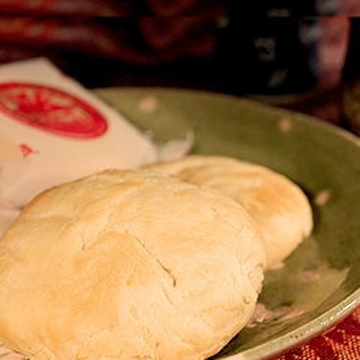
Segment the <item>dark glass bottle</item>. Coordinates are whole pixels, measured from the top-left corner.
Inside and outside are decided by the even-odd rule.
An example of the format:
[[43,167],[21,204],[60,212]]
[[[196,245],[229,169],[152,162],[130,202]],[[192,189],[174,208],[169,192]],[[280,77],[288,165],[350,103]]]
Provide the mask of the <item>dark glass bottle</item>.
[[308,18],[300,18],[292,16],[300,10],[290,6],[287,1],[263,2],[266,4],[239,4],[233,1],[228,1],[227,5],[228,15],[228,26],[220,32],[220,39],[218,52],[223,75],[229,82],[228,86],[232,92],[251,94],[274,95],[297,94],[309,91],[316,86],[316,42],[319,35],[317,19]]

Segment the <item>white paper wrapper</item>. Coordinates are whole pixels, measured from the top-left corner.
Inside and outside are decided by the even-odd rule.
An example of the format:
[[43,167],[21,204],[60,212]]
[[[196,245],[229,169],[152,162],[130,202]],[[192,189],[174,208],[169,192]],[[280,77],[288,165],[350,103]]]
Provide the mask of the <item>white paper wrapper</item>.
[[10,222],[24,205],[37,194],[49,187],[109,168],[134,168],[160,159],[178,157],[185,154],[191,146],[189,139],[172,141],[169,145],[156,146],[149,138],[140,132],[113,109],[76,82],[63,74],[46,59],[40,58],[0,66],[0,234],[4,231]]

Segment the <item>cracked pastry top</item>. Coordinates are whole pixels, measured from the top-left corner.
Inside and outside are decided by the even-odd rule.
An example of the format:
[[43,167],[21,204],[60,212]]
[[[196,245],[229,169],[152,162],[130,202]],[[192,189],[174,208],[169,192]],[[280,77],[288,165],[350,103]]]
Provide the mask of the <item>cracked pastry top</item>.
[[0,339],[10,348],[33,360],[132,359],[201,360],[219,351],[246,323],[252,314],[262,282],[266,258],[261,235],[255,223],[243,208],[231,198],[200,186],[183,182],[170,176],[146,170],[122,171],[111,170],[53,188],[36,197],[23,211],[0,240]]
[[268,268],[276,267],[295,250],[299,243],[311,233],[313,226],[312,210],[307,198],[299,186],[284,176],[266,167],[224,156],[191,155],[175,161],[157,163],[149,167],[150,169],[174,175],[184,181],[212,188],[231,197],[243,206],[256,221],[263,235],[267,257]]

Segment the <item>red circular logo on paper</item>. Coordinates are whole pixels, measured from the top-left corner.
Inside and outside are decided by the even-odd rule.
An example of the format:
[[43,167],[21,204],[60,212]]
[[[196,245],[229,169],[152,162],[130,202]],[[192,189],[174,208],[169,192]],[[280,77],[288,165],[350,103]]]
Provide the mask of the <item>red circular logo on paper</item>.
[[106,120],[99,112],[90,105],[76,97],[65,92],[48,86],[26,83],[10,82],[12,83],[0,83],[0,110],[11,116],[21,122],[39,129],[63,136],[75,138],[91,138],[98,137],[105,133],[108,127]]

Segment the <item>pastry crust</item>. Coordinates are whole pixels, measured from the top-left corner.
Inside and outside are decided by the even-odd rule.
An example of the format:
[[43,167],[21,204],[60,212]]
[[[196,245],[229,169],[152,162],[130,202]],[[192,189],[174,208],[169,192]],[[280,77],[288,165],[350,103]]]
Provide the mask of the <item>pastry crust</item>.
[[230,196],[242,205],[250,214],[258,224],[263,234],[267,255],[268,267],[275,267],[294,251],[301,241],[310,234],[313,226],[312,211],[308,199],[300,188],[293,182],[287,178],[265,167],[223,156],[210,156],[192,155],[180,160],[155,164],[150,167],[151,169],[171,174],[191,183],[210,187]]
[[262,284],[265,255],[261,235],[252,219],[240,205],[230,198],[214,191],[181,181],[173,177],[146,170],[133,171],[108,171],[51,189],[36,197],[23,211],[0,241],[0,339],[9,347],[34,360],[129,360],[133,359],[196,360],[204,359],[219,351],[246,323],[252,314]]

